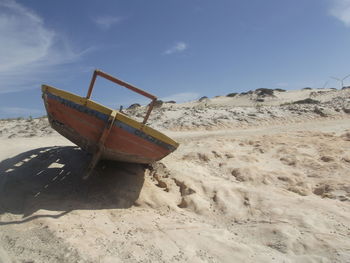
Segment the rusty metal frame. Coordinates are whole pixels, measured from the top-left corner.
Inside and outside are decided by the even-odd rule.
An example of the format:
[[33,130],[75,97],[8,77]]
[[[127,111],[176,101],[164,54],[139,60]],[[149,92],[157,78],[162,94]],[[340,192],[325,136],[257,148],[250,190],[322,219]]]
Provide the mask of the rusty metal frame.
[[105,146],[104,144],[107,138],[110,133],[114,123],[117,115],[117,111],[113,110],[111,114],[99,140],[96,152],[93,155],[92,160],[91,160],[87,169],[86,174],[83,178],[85,180],[89,178],[98,162],[100,159],[102,153],[103,153]]
[[106,73],[99,70],[95,70],[93,74],[87,94],[86,99],[90,99],[93,89],[97,76],[99,76],[111,81],[117,84],[133,91],[148,98],[152,100],[152,101],[149,105],[149,107],[142,123],[146,124],[152,110],[157,99],[157,97],[149,93],[134,86],[114,77]]

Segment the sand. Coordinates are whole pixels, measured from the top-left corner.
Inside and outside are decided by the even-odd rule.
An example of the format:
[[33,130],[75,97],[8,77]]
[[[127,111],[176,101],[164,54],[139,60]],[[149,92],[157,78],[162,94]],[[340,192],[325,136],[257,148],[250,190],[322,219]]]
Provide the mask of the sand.
[[[266,104],[255,106],[256,94],[243,95],[239,98],[220,97],[199,102],[165,105],[155,110],[150,121],[152,125],[177,140],[181,145],[176,151],[159,162],[149,166],[121,163],[101,162],[88,182],[81,179],[89,157],[84,152],[48,127],[45,119],[0,121],[0,244],[0,262],[350,262],[350,115],[346,112],[349,106],[349,90],[302,90],[281,93],[265,99]],[[293,101],[317,96],[318,105],[291,104]],[[126,113],[136,116],[142,112],[142,107]]]

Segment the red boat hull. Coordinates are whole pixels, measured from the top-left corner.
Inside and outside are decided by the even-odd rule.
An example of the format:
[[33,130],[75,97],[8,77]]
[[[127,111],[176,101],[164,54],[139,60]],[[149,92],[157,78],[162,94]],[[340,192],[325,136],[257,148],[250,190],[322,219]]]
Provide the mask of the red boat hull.
[[[43,86],[43,97],[51,126],[62,135],[86,151],[92,153],[97,151],[102,134],[108,125],[108,121],[112,110],[103,106],[86,99],[64,91],[55,89],[48,86]],[[106,159],[138,163],[150,163],[162,159],[178,147],[177,143],[165,135],[147,126],[133,120],[118,111],[102,148],[101,158]]]

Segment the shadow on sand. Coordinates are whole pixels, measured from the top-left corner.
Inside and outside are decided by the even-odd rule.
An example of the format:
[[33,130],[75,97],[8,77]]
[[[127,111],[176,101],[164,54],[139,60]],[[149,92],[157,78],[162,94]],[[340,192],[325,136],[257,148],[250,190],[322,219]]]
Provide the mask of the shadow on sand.
[[[0,215],[7,213],[23,215],[24,220],[8,222],[0,222],[0,225],[8,224],[23,223],[39,217],[51,217],[56,218],[77,209],[85,209],[94,210],[101,209],[130,208],[138,198],[144,182],[144,174],[147,166],[138,164],[122,163],[101,161],[96,168],[96,172],[86,181],[82,179],[89,157],[77,147],[52,147],[40,148],[26,152],[0,162]],[[31,215],[40,209],[62,212],[58,215]]]

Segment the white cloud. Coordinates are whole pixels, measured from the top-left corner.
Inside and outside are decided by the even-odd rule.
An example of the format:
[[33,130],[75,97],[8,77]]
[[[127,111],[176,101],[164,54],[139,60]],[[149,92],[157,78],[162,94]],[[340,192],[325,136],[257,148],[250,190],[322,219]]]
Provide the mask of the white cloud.
[[195,100],[199,98],[200,94],[195,92],[185,92],[183,93],[179,93],[175,94],[162,98],[161,99],[161,100],[166,101],[175,101],[180,103],[182,102],[186,102]]
[[101,16],[94,18],[93,19],[93,20],[97,26],[98,26],[103,29],[108,29],[115,24],[116,24],[122,21],[123,19],[122,17],[106,15],[102,16]]
[[332,5],[330,9],[330,14],[338,19],[344,23],[345,25],[350,27],[350,0],[331,0]]
[[164,54],[169,55],[175,53],[177,53],[185,51],[188,47],[188,45],[186,43],[182,42],[177,42],[175,45],[164,51]]
[[65,39],[54,31],[46,27],[42,18],[33,11],[16,2],[15,0],[1,0],[0,5],[0,93],[22,90],[32,88],[42,81],[43,76],[54,72],[57,66],[75,61],[85,52],[77,53],[73,52]]

